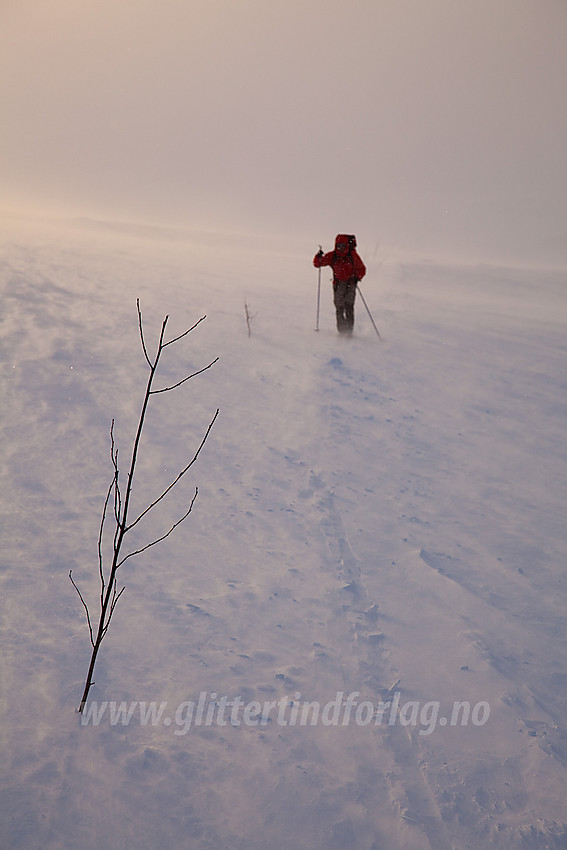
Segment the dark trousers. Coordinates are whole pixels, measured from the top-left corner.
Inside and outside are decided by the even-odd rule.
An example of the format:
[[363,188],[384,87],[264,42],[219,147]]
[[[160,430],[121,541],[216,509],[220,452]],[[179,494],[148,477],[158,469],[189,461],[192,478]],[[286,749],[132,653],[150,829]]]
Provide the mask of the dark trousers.
[[357,282],[354,278],[345,282],[333,281],[334,304],[336,309],[337,328],[340,333],[352,333],[354,322],[354,305],[356,294]]

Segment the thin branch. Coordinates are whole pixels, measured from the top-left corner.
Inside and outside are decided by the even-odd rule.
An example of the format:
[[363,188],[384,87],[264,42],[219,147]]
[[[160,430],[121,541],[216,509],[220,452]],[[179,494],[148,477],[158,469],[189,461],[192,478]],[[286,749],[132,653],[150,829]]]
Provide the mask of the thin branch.
[[201,442],[192,459],[170,484],[161,494],[161,495],[150,504],[133,522],[124,528],[124,531],[127,532],[131,529],[151,510],[160,502],[165,498],[165,497],[192,466],[196,461],[219,414],[218,408],[211,421]]
[[[112,611],[115,605],[117,594],[116,589],[117,583],[115,577],[109,589],[109,595],[112,590],[111,599],[109,596],[110,604],[110,608],[105,618],[101,618],[101,624],[99,624],[99,628],[103,626],[99,634],[101,643],[109,627],[112,616]],[[121,592],[125,589],[124,587]]]
[[111,485],[114,489],[114,504],[113,508],[115,521],[117,527],[121,526],[120,525],[121,517],[121,495],[118,480],[118,473],[116,472]]
[[110,436],[111,442],[110,451],[111,461],[114,471],[114,475],[111,487],[114,487],[114,515],[116,523],[119,524],[121,515],[121,503],[119,485],[118,450],[115,446],[114,433],[114,418],[111,423]]
[[81,601],[84,607],[86,614],[89,630],[91,643],[94,648],[94,642],[92,626],[91,624],[89,610],[87,605],[78,587],[72,577],[72,569],[69,572],[69,577],[78,594]]
[[211,368],[219,360],[219,356],[206,366],[199,370],[186,377],[175,384],[161,389],[155,390],[150,390],[150,395],[157,394],[170,391],[180,386],[196,376],[201,374]]
[[163,321],[158,344],[158,352],[152,368],[154,368],[157,366],[157,362],[162,351],[165,346],[164,342],[164,338],[166,327],[169,317],[170,316],[166,315]]
[[188,510],[180,519],[171,526],[167,533],[139,549],[130,553],[117,563],[117,569],[128,559],[133,556],[141,553],[161,542],[167,538],[174,530],[180,524],[188,517],[192,510],[193,506],[198,494],[198,488],[196,488]]
[[142,346],[145,358],[150,368],[152,368],[152,364],[149,358],[146,347],[144,337],[142,323],[142,317],[139,299],[139,297],[136,301],[138,316],[139,329],[141,341]]
[[122,516],[122,508],[121,493],[118,480],[119,476],[118,469],[116,469],[113,481],[114,495],[114,509],[115,525],[114,544],[116,544],[119,530],[121,526]]
[[99,532],[98,545],[99,570],[101,585],[101,605],[104,595],[105,583],[103,567],[103,558],[102,547],[104,528],[108,504],[114,483],[114,478],[109,487],[104,503]]
[[246,300],[245,302],[245,316],[247,325],[248,335],[249,339],[251,336],[251,319],[254,317],[250,314],[248,306]]
[[103,631],[103,637],[108,629],[114,610],[119,599],[125,590],[126,589],[125,585],[117,595],[116,590],[116,580],[115,585],[113,591],[113,596],[106,624]]
[[183,338],[193,331],[201,322],[205,320],[206,316],[202,316],[194,325],[178,336],[162,344],[164,348],[174,343]]

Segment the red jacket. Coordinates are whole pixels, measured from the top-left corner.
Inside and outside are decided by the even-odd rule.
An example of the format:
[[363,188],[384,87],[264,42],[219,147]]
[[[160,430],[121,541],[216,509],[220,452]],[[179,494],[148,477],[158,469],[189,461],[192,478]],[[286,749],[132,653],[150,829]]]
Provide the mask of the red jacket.
[[340,282],[344,282],[352,280],[358,282],[363,278],[366,272],[366,267],[357,253],[354,247],[351,247],[351,239],[353,238],[343,234],[336,235],[335,246],[335,250],[324,254],[317,254],[314,258],[313,262],[315,267],[319,268],[323,266],[332,266],[334,280]]

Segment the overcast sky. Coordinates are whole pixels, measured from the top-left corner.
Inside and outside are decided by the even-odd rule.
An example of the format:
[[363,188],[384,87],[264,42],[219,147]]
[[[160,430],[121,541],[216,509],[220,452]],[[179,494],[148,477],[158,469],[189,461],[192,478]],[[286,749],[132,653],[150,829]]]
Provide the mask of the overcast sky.
[[336,231],[356,231],[360,242],[488,260],[495,258],[567,264],[567,0],[339,0],[0,0],[1,207],[22,207],[202,227],[301,235],[328,248]]

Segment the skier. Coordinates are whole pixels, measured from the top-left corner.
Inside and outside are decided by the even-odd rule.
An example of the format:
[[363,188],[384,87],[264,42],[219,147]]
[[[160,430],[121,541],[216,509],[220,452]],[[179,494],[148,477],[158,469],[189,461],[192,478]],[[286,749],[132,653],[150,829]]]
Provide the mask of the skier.
[[322,247],[313,259],[314,267],[330,266],[333,271],[333,283],[334,305],[336,309],[337,331],[342,334],[352,335],[354,323],[354,305],[358,283],[364,276],[366,272],[366,267],[356,251],[356,238],[352,235],[340,234],[335,237],[335,250],[324,254]]

